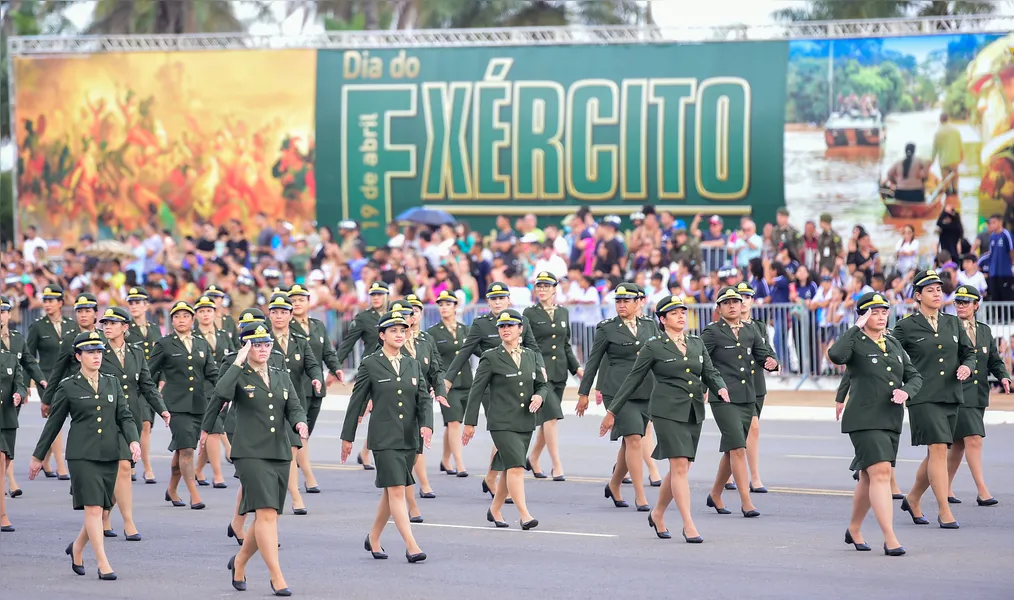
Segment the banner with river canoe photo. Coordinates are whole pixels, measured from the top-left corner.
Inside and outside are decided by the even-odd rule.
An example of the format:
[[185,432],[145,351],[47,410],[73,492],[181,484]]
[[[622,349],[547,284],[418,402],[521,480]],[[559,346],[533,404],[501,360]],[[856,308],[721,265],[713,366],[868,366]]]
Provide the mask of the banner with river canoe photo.
[[719,213],[733,229],[737,215],[752,214],[760,223],[773,222],[776,208],[786,205],[797,228],[828,211],[842,236],[861,223],[881,253],[892,253],[906,226],[913,227],[927,257],[934,252],[936,221],[952,207],[970,242],[991,213],[1014,225],[1014,36],[961,34],[843,40],[599,45],[115,53],[14,57],[19,227],[35,224],[43,236],[70,247],[85,233],[104,239],[142,230],[142,224],[189,234],[238,221],[250,234],[257,213],[301,227],[314,221],[334,228],[343,219],[357,220],[369,245],[385,244],[385,224],[415,205],[444,210],[486,232],[496,215],[534,213],[544,222],[554,222],[585,204],[599,214],[628,215],[648,203],[691,217]]

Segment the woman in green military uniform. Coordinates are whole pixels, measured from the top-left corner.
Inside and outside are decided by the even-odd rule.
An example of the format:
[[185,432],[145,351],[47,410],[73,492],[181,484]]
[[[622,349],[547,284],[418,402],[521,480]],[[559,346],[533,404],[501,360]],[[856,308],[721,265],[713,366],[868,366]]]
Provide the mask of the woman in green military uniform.
[[907,353],[925,381],[921,390],[907,399],[912,446],[927,446],[927,456],[918,467],[915,483],[901,506],[917,524],[928,524],[921,509],[922,495],[931,485],[938,504],[938,523],[941,528],[954,529],[959,528],[947,501],[948,494],[947,447],[953,443],[958,414],[963,398],[962,383],[969,378],[976,365],[976,356],[972,344],[957,317],[940,312],[943,302],[942,282],[934,269],[918,272],[913,281],[914,295],[919,310],[895,324],[893,336]]
[[[849,396],[851,384],[851,379],[847,370],[842,375],[836,395],[836,404],[844,406],[847,397]],[[896,469],[892,466],[890,482],[893,500],[903,500],[905,496],[901,492],[896,480]],[[852,469],[853,473],[853,478],[856,482],[860,480],[860,475],[858,470]],[[891,335],[888,331],[885,335]]]
[[[271,354],[272,363],[286,370],[296,388],[298,397],[305,413],[309,409],[311,398],[304,392],[308,388],[311,395],[319,395],[322,388],[323,377],[320,367],[310,347],[307,339],[292,331],[290,325],[292,318],[293,309],[286,293],[281,293],[273,296],[267,306],[271,334],[275,340]],[[297,461],[298,451],[302,446],[302,440],[297,436],[290,434],[293,456],[290,465],[289,493],[292,498],[292,510],[295,515],[306,515],[308,512],[298,487],[298,472]]]
[[215,310],[213,318],[213,322],[215,330],[220,331],[224,331],[230,338],[234,338],[238,334],[236,322],[229,313],[229,309],[226,303],[226,293],[222,289],[215,285],[209,285],[203,296],[210,298],[214,304]]
[[[307,411],[308,426],[311,437],[322,406],[323,399],[327,394],[326,384],[337,382],[344,382],[344,373],[341,362],[331,342],[324,322],[308,315],[310,300],[310,292],[297,283],[288,290],[288,298],[293,307],[293,318],[289,326],[295,332],[308,340],[313,354],[323,371],[325,367],[332,373],[324,381],[319,394],[313,394],[312,383],[307,381],[303,391],[305,397],[310,399]],[[320,489],[313,473],[309,453],[309,443],[307,439],[297,453],[297,466],[303,473],[306,493],[319,493]]]
[[[464,462],[461,441],[461,423],[463,419],[468,394],[473,378],[471,368],[463,368],[446,391],[447,406],[440,406],[444,423],[443,455],[439,466],[442,472],[459,477],[468,477],[468,472]],[[426,331],[434,341],[442,365],[449,365],[460,352],[468,327],[456,320],[458,297],[449,290],[442,290],[436,301],[441,321]],[[450,468],[452,456],[455,468]]]
[[[381,316],[387,312],[387,306],[389,298],[389,285],[382,281],[373,281],[368,290],[370,308],[357,313],[348,329],[343,335],[336,351],[338,363],[343,363],[352,352],[359,340],[363,340],[363,357],[373,353],[379,348],[380,344],[377,325]],[[374,466],[369,463],[369,447],[364,445],[358,455],[357,462],[366,470],[373,470]]]
[[189,491],[191,509],[198,510],[205,508],[198,491],[195,474],[194,453],[198,444],[202,419],[208,402],[205,382],[217,382],[219,370],[211,349],[206,340],[193,336],[193,324],[195,311],[187,302],[179,301],[169,310],[173,333],[162,338],[154,344],[149,360],[149,369],[154,380],[164,376],[165,382],[162,391],[164,401],[171,415],[170,428],[172,432],[172,440],[168,449],[174,452],[171,467],[171,475],[164,500],[177,507],[185,506],[176,492],[181,479]]
[[903,402],[919,393],[924,379],[915,368],[899,342],[886,334],[890,303],[878,293],[869,292],[857,300],[858,319],[855,325],[843,334],[828,350],[828,358],[836,364],[845,365],[851,380],[852,389],[848,404],[837,404],[837,418],[842,421],[842,433],[848,433],[856,452],[852,467],[861,474],[853,498],[852,517],[845,535],[845,543],[854,545],[857,551],[869,551],[870,547],[863,540],[860,528],[871,506],[884,534],[884,550],[886,555],[899,556],[905,553],[893,530],[893,511],[890,479],[897,455],[904,414]]
[[[602,394],[603,402],[608,406],[631,369],[638,354],[648,340],[658,334],[658,326],[640,319],[637,287],[624,283],[614,289],[617,316],[597,324],[593,345],[578,390],[577,414],[582,417],[589,404],[588,396],[597,373],[599,376],[597,385]],[[642,444],[650,418],[648,408],[654,377],[646,377],[630,395],[611,430],[611,441],[622,440],[610,482],[605,485],[604,497],[612,500],[615,507],[624,508],[630,505],[620,497],[620,487],[625,474],[629,472],[634,488],[637,511],[646,512],[651,510],[643,486],[643,455]],[[609,361],[607,367],[599,373],[603,357]]]
[[634,365],[608,407],[600,428],[600,435],[604,435],[615,424],[615,416],[643,379],[651,372],[656,380],[648,407],[656,433],[657,442],[652,458],[656,460],[668,460],[670,468],[663,481],[655,509],[648,516],[649,524],[660,538],[670,540],[671,536],[665,527],[663,518],[670,502],[675,501],[683,522],[682,534],[687,544],[704,542],[693,523],[688,478],[689,464],[695,460],[705,414],[704,397],[708,390],[728,403],[729,397],[724,380],[715,368],[701,339],[686,334],[687,308],[679,296],[666,296],[657,303],[655,313],[663,330],[662,335],[652,338],[638,355]]
[[528,511],[524,486],[524,470],[531,438],[536,426],[536,415],[549,391],[538,352],[522,346],[523,316],[512,308],[499,313],[496,323],[501,343],[500,347],[488,350],[480,358],[468,399],[462,442],[465,446],[474,435],[482,398],[489,391],[489,403],[486,413],[486,424],[496,450],[490,467],[494,478],[505,472],[504,485],[498,486],[486,519],[499,527],[509,526],[502,518],[501,510],[509,493],[518,510],[522,529],[527,530],[537,527],[539,523]]
[[[21,366],[15,355],[5,350],[0,349],[0,474],[5,473],[9,462],[14,458],[17,429],[19,428],[18,409],[22,403],[28,396],[28,390],[23,377]],[[15,532],[6,512],[5,496],[6,476],[0,476],[0,532]],[[9,302],[6,297],[0,296],[0,308],[6,302],[9,311]]]
[[104,549],[102,513],[112,507],[123,439],[127,440],[132,460],[140,459],[140,447],[137,435],[137,429],[119,382],[114,378],[100,373],[105,345],[99,332],[80,333],[74,340],[75,357],[80,363],[79,373],[59,382],[51,408],[50,414],[34,452],[30,467],[30,479],[34,479],[40,471],[47,451],[69,414],[71,422],[67,446],[67,457],[71,474],[71,489],[74,509],[85,511],[84,525],[75,541],[68,545],[66,552],[72,559],[72,570],[79,575],[85,575],[82,555],[85,544],[90,542],[97,559],[99,580],[115,580],[116,576],[106,556]]
[[543,450],[548,449],[552,464],[550,476],[556,481],[566,481],[559,451],[559,440],[558,421],[563,419],[562,400],[569,374],[575,374],[580,381],[584,373],[571,346],[571,333],[568,309],[555,305],[558,281],[554,274],[543,271],[536,276],[535,283],[536,304],[523,310],[523,314],[528,320],[541,352],[546,368],[550,392],[537,416],[538,432],[525,468],[531,470],[536,478],[547,478],[538,463]]
[[[100,372],[115,379],[120,383],[132,415],[140,414],[143,406],[147,412],[160,415],[168,428],[170,416],[163,403],[156,385],[150,375],[142,349],[138,346],[133,346],[124,341],[130,318],[129,313],[119,306],[106,309],[100,320],[106,345]],[[133,520],[131,482],[133,478],[132,472],[134,465],[131,461],[131,456],[125,440],[121,445],[121,455],[114,496],[114,504],[118,506],[124,523],[124,533],[126,541],[138,541],[142,539]],[[111,526],[111,511],[105,511],[103,515],[104,536],[117,537]],[[141,424],[135,416],[134,425]],[[139,439],[140,433],[139,429],[136,434]]]
[[[746,455],[749,473],[750,489],[751,493],[767,493],[767,489],[763,484],[759,472],[759,422],[766,394],[766,373],[764,369],[754,369],[753,375],[757,406],[756,415],[752,420],[747,439]],[[766,322],[751,319],[751,312],[755,292],[748,282],[740,282],[736,287],[736,291],[743,297],[742,317],[741,321],[744,326],[755,328],[765,347],[766,356],[776,356],[769,343]],[[734,485],[734,481],[730,478],[728,482]]]
[[713,415],[721,433],[720,450],[723,454],[711,495],[707,499],[707,506],[714,509],[720,514],[730,514],[720,498],[730,475],[734,478],[741,499],[743,516],[750,518],[760,516],[750,499],[746,460],[746,441],[757,407],[753,376],[758,367],[757,362],[761,361],[764,369],[772,371],[779,367],[774,357],[767,354],[766,347],[756,328],[745,326],[741,321],[743,303],[741,295],[732,286],[721,289],[716,299],[721,319],[708,325],[702,332],[701,337],[715,366],[728,386],[729,400],[708,396]]
[[[6,351],[14,355],[21,368],[26,390],[33,379],[40,392],[47,385],[47,381],[38,364],[34,355],[28,351],[26,339],[15,329],[11,329],[9,325],[12,305],[9,299],[4,296],[0,296],[0,352]],[[17,498],[23,494],[15,478],[13,460],[7,460],[6,475],[10,497]],[[15,408],[15,417],[20,415],[21,408],[28,400],[29,396],[26,394]],[[4,471],[0,469],[0,477],[4,476]],[[16,418],[13,427],[17,426]],[[12,457],[14,450],[12,446]]]
[[292,455],[290,430],[304,440],[308,435],[307,418],[297,395],[298,388],[284,370],[268,365],[272,349],[272,338],[264,324],[245,325],[241,335],[243,345],[218,382],[201,424],[200,445],[204,446],[225,402],[232,403],[237,425],[232,448],[232,459],[241,484],[240,514],[254,513],[255,517],[238,554],[228,561],[233,588],[240,591],[246,590],[246,570],[249,560],[259,551],[269,571],[271,589],[276,596],[291,596],[280,567],[278,555],[278,517],[283,511],[290,479]]
[[[128,309],[132,318],[126,337],[127,343],[140,346],[143,350],[146,359],[150,357],[151,350],[156,342],[162,337],[159,327],[148,321],[149,299],[149,293],[142,287],[130,287],[127,295]],[[157,484],[150,460],[150,451],[151,433],[154,416],[146,405],[142,405],[140,414],[134,414],[135,420],[142,423],[140,442],[142,451],[143,476],[146,484]]]
[[[233,344],[233,335],[216,325],[217,307],[215,301],[206,295],[199,298],[195,305],[196,326],[194,330],[194,337],[205,340],[210,347],[216,365],[221,365],[226,355],[235,351]],[[203,474],[204,466],[210,463],[212,467],[214,488],[225,489],[227,485],[221,468],[223,443],[225,447],[225,456],[229,455],[228,441],[224,434],[224,419],[216,423],[216,429],[210,433],[210,443],[206,444],[206,451],[200,453],[195,469],[195,476],[200,487],[209,485]],[[205,381],[205,392],[209,399],[214,392],[214,385],[209,381]]]
[[400,314],[391,312],[383,315],[377,325],[382,346],[380,350],[363,358],[356,376],[341,434],[343,464],[352,452],[357,427],[367,410],[372,411],[368,431],[368,441],[376,466],[376,487],[384,489],[374,523],[364,542],[365,549],[376,559],[388,558],[381,545],[380,538],[387,523],[392,518],[406,545],[406,558],[411,564],[427,559],[413,536],[406,501],[406,487],[415,484],[412,471],[417,455],[420,435],[425,446],[429,447],[432,435],[432,398],[428,392],[424,374],[419,362],[401,353],[409,331],[409,325]]
[[954,300],[958,317],[975,350],[976,365],[971,376],[963,382],[963,402],[959,409],[953,443],[948,452],[949,503],[961,503],[953,494],[953,481],[964,455],[977,490],[976,502],[980,506],[992,506],[999,503],[990,493],[985,483],[982,468],[982,443],[985,436],[984,411],[989,404],[990,386],[987,375],[992,374],[1004,388],[1005,393],[1010,393],[1011,378],[997,349],[995,338],[989,326],[975,319],[981,297],[977,289],[972,286],[961,286],[955,291]]

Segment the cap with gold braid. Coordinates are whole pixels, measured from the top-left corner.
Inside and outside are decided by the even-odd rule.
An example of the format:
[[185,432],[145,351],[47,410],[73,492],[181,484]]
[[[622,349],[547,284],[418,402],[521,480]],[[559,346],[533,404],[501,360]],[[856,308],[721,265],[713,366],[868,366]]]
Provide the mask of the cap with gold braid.
[[437,299],[436,298],[436,303],[439,304],[442,302],[450,302],[455,304],[459,303],[457,296],[445,289],[441,291]]
[[717,305],[727,301],[737,300],[742,301],[742,297],[739,292],[738,293],[734,287],[728,286],[721,289],[715,301]]
[[978,290],[974,287],[966,285],[962,285],[955,290],[954,299],[955,302],[978,302],[981,300],[981,296]]
[[937,284],[943,284],[936,270],[930,269],[929,270],[919,271],[913,280],[913,286],[917,291],[930,285]]
[[227,295],[225,292],[215,285],[209,285],[203,296],[205,296],[212,298],[223,298]]
[[559,285],[558,278],[554,274],[547,271],[542,271],[536,276],[535,281],[535,285],[544,284],[555,286]]
[[423,302],[419,299],[417,295],[413,294],[408,294],[410,295],[406,295],[403,301],[408,303],[412,307],[417,307],[421,308],[424,306]]
[[240,340],[244,343],[248,342],[253,343],[271,342],[272,338],[269,332],[263,323],[251,323],[244,327],[240,335]]
[[657,303],[655,312],[656,316],[661,317],[668,313],[679,309],[688,310],[681,297],[672,295],[664,297]]
[[384,314],[377,323],[378,330],[383,331],[390,327],[398,325],[407,327],[408,323],[404,318],[402,312],[396,312],[392,311]]
[[195,310],[204,308],[217,309],[217,307],[214,301],[210,296],[206,295],[200,297],[194,306]]
[[625,282],[618,285],[614,290],[616,299],[636,299],[638,295],[636,286],[626,282]]
[[74,305],[74,310],[83,309],[93,309],[97,308],[97,300],[93,295],[86,293],[82,293],[76,299]]
[[131,321],[130,314],[124,309],[120,307],[112,307],[107,308],[99,320],[102,323],[114,322],[117,323],[127,323]]
[[44,288],[42,294],[43,299],[55,299],[64,300],[64,291],[62,287],[58,285],[49,285]]
[[509,297],[510,293],[507,285],[501,282],[493,282],[487,287],[486,297],[487,299],[499,297]]
[[410,305],[404,300],[393,302],[389,308],[389,312],[403,316],[412,314],[412,309]]
[[10,311],[12,307],[10,300],[5,296],[0,295],[0,311]]
[[241,313],[237,323],[240,326],[251,324],[262,323],[266,320],[264,313],[260,309],[254,308],[246,309]]
[[289,302],[287,293],[280,293],[272,296],[270,301],[267,306],[267,310],[278,309],[282,309],[292,311],[294,306]]
[[874,308],[883,308],[890,309],[891,306],[889,301],[881,294],[876,292],[868,292],[859,298],[856,305],[858,314],[863,314]]
[[173,316],[176,312],[184,311],[194,315],[196,310],[184,301],[180,301],[174,304],[170,310],[170,316]]
[[755,290],[751,287],[749,283],[744,281],[739,283],[734,289],[743,297],[753,297],[755,294]]
[[290,298],[297,296],[305,297],[310,298],[310,292],[305,288],[299,284],[295,284],[289,289],[287,294]]
[[141,287],[131,287],[128,292],[127,297],[128,302],[133,301],[149,301],[149,295],[145,288]]
[[81,352],[95,350],[105,350],[105,345],[102,336],[97,332],[83,332],[75,337],[74,342],[75,352]]
[[506,309],[501,311],[496,321],[497,328],[498,327],[513,325],[522,325],[522,315],[515,310],[511,309]]
[[384,295],[389,294],[389,287],[387,283],[382,281],[374,281],[371,285],[369,289],[369,295],[379,294]]

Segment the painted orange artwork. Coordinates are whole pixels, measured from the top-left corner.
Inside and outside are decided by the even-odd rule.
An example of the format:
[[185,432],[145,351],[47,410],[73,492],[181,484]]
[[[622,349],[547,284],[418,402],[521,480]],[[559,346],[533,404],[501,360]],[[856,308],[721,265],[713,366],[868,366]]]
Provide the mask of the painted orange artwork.
[[316,53],[311,50],[93,54],[79,57],[21,58],[14,62],[18,151],[18,203],[21,226],[35,224],[45,238],[72,245],[83,234],[106,238],[140,231],[145,223],[187,235],[206,222],[217,226],[235,218],[246,225],[258,212],[299,225],[315,218],[314,127]]

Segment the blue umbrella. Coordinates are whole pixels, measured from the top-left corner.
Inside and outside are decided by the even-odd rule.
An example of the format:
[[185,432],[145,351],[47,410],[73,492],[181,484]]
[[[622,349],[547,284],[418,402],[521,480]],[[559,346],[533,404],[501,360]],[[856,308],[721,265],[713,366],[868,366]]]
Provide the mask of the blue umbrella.
[[421,207],[414,207],[403,212],[396,217],[395,220],[415,223],[430,226],[452,225],[457,222],[448,212],[436,209],[429,209]]

